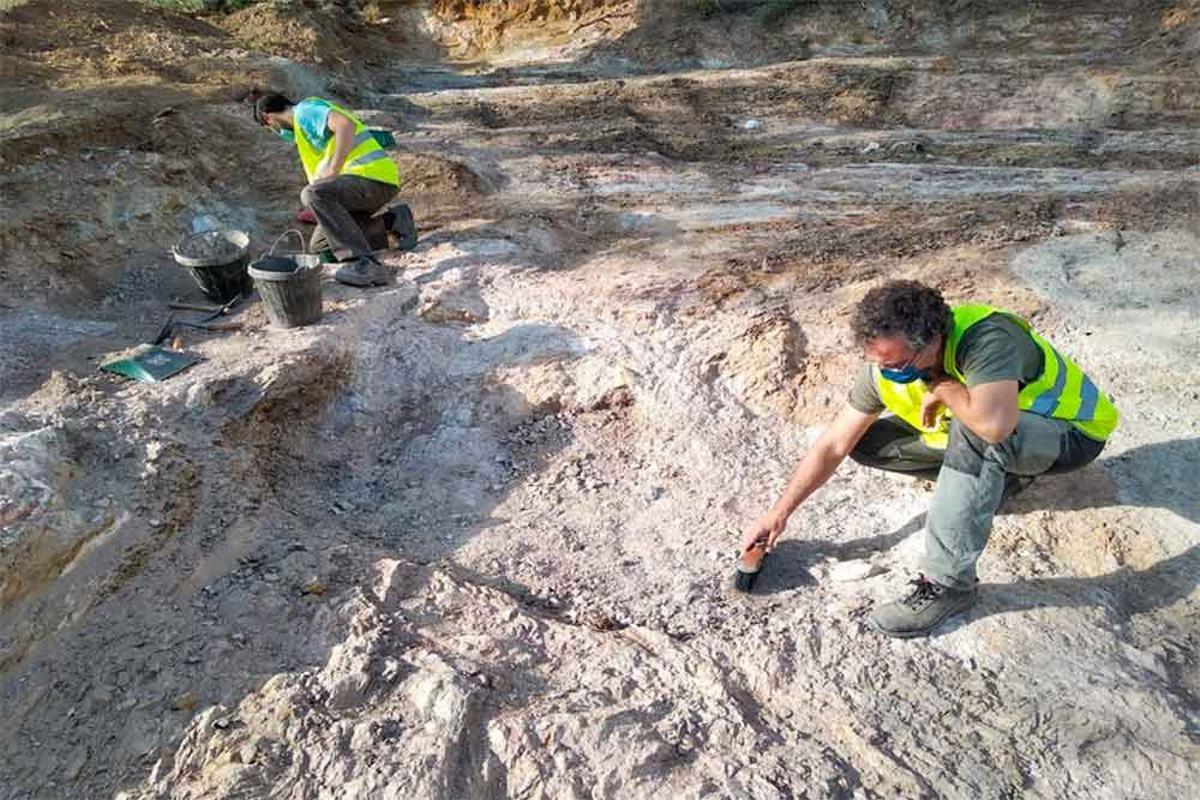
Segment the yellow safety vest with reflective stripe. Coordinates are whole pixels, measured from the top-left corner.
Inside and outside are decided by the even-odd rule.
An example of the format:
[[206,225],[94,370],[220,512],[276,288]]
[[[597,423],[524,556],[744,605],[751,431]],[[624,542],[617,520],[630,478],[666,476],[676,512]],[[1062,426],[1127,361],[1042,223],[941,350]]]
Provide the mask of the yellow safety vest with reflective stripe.
[[[1105,441],[1117,425],[1119,414],[1109,398],[1100,391],[1075,363],[1061,354],[1047,341],[1032,330],[1028,322],[1019,316],[984,305],[966,305],[953,308],[953,321],[944,346],[943,372],[960,381],[965,381],[956,364],[957,348],[967,329],[994,314],[1003,314],[1028,332],[1043,353],[1043,369],[1037,379],[1025,385],[1018,394],[1018,406],[1020,410],[1070,422],[1086,436],[1099,441]],[[946,448],[951,414],[946,408],[942,409],[933,428],[922,426],[921,404],[928,387],[921,380],[903,384],[886,380],[876,365],[873,374],[882,402],[889,411],[921,431],[923,441],[934,449]]]
[[[336,111],[351,120],[355,127],[354,145],[347,157],[339,175],[354,175],[398,186],[400,182],[398,168],[376,140],[365,124],[347,110],[335,104],[313,97],[306,100],[320,100],[328,105],[331,111]],[[294,128],[295,140],[301,161],[308,180],[313,182],[321,164],[332,159],[336,145],[336,137],[332,134],[328,136],[324,148],[319,150],[308,138],[300,125],[296,124]]]

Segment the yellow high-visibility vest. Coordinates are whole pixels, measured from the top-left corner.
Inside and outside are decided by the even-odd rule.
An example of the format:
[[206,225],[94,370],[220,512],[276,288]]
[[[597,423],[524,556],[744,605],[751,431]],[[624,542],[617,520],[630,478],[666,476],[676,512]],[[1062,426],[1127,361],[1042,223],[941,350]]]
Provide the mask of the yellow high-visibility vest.
[[[1025,385],[1018,394],[1018,406],[1020,410],[1070,422],[1083,434],[1098,441],[1105,441],[1118,424],[1119,414],[1108,396],[1099,390],[1077,365],[1057,351],[1051,344],[1032,330],[1028,322],[1017,315],[984,305],[965,305],[953,308],[953,322],[944,344],[943,371],[952,378],[965,382],[955,363],[957,348],[963,336],[972,326],[994,314],[1003,314],[1028,332],[1043,353],[1043,369],[1037,379]],[[872,370],[881,400],[888,410],[920,431],[925,444],[936,449],[944,449],[947,444],[951,413],[944,407],[932,429],[922,426],[921,406],[927,387],[922,380],[906,384],[896,383],[884,378],[877,365]]]
[[[390,184],[399,187],[400,183],[398,168],[377,141],[364,123],[346,109],[318,98],[313,97],[306,100],[321,100],[329,105],[330,111],[336,111],[351,120],[355,127],[354,145],[339,174],[350,174]],[[302,127],[297,123],[294,128],[296,146],[306,175],[310,183],[314,180],[321,165],[333,157],[337,138],[331,133],[322,149],[318,150],[314,143],[310,142]]]

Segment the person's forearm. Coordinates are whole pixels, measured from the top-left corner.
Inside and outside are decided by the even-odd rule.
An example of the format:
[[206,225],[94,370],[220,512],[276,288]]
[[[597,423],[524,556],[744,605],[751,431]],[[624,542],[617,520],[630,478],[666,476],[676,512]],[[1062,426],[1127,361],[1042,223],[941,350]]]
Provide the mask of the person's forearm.
[[773,513],[785,518],[790,516],[804,500],[827,481],[844,459],[823,443],[819,443],[816,447],[808,452],[798,466],[784,491],[772,508]]
[[348,132],[344,127],[338,129],[335,133],[335,144],[334,151],[331,157],[330,172],[331,175],[339,175],[348,157],[354,146],[354,137],[352,132]]
[[959,421],[976,434],[988,442],[995,443],[1007,438],[1012,432],[1013,427],[1007,420],[999,419],[994,413],[982,411],[972,400],[971,393],[967,386],[955,380],[947,380],[939,383],[933,388],[934,395],[941,400]]

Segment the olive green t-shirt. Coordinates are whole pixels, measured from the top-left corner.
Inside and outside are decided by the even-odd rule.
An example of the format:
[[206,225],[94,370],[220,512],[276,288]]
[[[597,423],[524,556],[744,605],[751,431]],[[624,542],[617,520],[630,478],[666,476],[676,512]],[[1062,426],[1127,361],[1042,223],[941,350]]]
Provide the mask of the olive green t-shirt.
[[[1005,380],[1017,380],[1021,387],[1035,380],[1042,373],[1043,357],[1041,350],[1031,337],[1021,326],[1002,314],[995,314],[970,327],[960,340],[956,354],[956,365],[964,377],[968,387]],[[876,414],[885,410],[872,373],[872,367],[868,362],[859,372],[850,390],[848,399],[851,406],[864,414]]]

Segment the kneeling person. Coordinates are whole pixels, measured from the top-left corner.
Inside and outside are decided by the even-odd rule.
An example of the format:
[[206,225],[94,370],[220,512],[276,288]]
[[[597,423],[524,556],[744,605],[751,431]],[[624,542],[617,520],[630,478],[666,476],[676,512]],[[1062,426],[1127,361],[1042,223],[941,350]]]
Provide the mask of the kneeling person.
[[255,119],[296,145],[303,168],[309,183],[301,193],[301,202],[315,216],[318,226],[309,245],[314,253],[329,249],[336,260],[344,263],[335,274],[337,281],[356,286],[382,285],[390,282],[390,272],[373,257],[372,250],[386,249],[390,212],[375,216],[394,196],[400,184],[398,169],[365,125],[349,111],[325,99],[311,97],[294,104],[282,94],[267,94],[255,102]]
[[844,407],[806,455],[774,508],[744,531],[743,549],[763,540],[773,547],[793,511],[829,478],[846,456],[868,466],[937,480],[926,524],[923,572],[908,597],[876,608],[870,618],[877,630],[897,637],[923,636],[948,617],[967,608],[974,599],[977,562],[987,543],[994,515],[1006,490],[1018,477],[1076,470],[1097,458],[1119,417],[1112,403],[1076,365],[1034,332],[1023,318],[983,305],[948,306],[938,291],[911,281],[895,281],[868,292],[856,309],[852,328],[868,359]]

